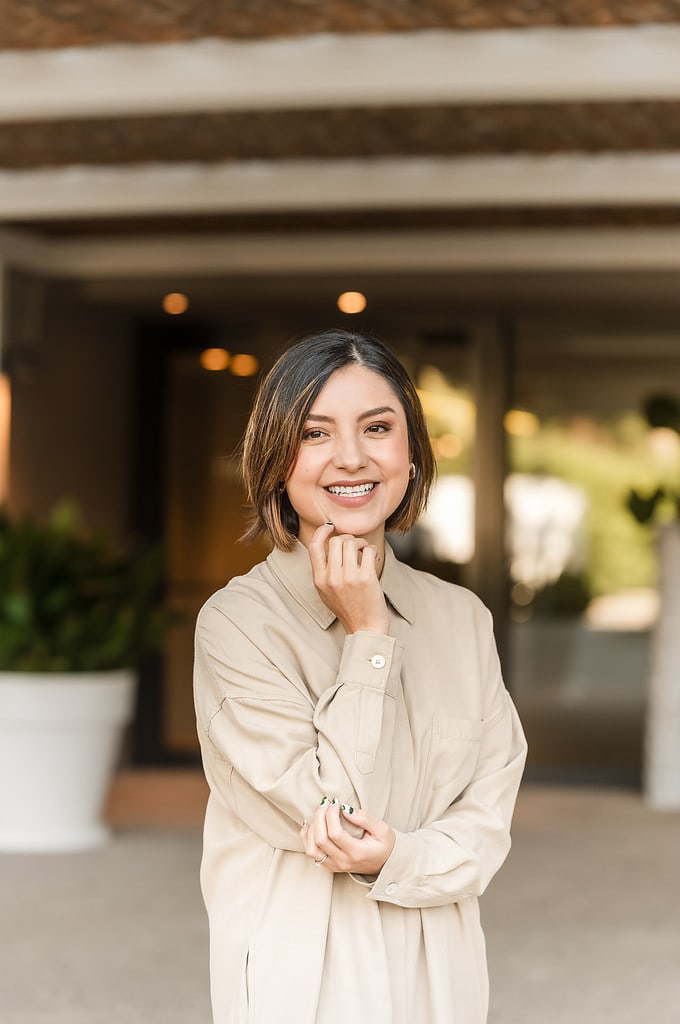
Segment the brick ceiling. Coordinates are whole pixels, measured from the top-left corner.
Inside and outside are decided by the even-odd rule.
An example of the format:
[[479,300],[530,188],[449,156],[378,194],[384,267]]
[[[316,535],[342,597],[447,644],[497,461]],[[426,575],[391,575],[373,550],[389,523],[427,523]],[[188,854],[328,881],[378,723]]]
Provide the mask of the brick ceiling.
[[[74,165],[118,165],[157,162],[367,158],[387,156],[428,157],[525,153],[664,151],[680,150],[680,101],[649,102],[468,105],[426,107],[237,112],[145,117],[80,119],[0,125],[0,168],[11,170]],[[508,227],[679,223],[680,209],[648,205],[643,208],[496,209],[338,213],[303,215],[259,214],[108,220],[101,218],[70,224],[69,230],[124,234],[143,223],[147,230],[230,231]],[[42,223],[45,233],[61,233],[58,221]]]
[[101,45],[109,43],[141,43],[182,41],[208,37],[246,39],[324,32],[379,32],[436,29],[474,30],[545,26],[606,26],[680,22],[680,0],[512,0],[372,0],[267,0],[143,0],[16,0],[0,0],[0,49],[30,49]]
[[[317,109],[88,118],[0,123],[0,172],[85,165],[90,167],[157,163],[396,157],[448,157],[481,155],[680,151],[680,99],[630,102],[502,103]],[[95,3],[54,0],[0,0],[0,49],[13,50],[177,41],[211,37],[248,39],[319,32],[381,32],[437,28],[471,30],[548,26],[601,26],[680,22],[680,0],[516,0],[512,3],[490,0],[287,0],[105,0]],[[618,224],[680,223],[680,212],[674,207],[647,205],[644,209],[598,208],[411,210],[352,213],[212,215],[177,218],[98,218],[72,223],[46,220],[40,227],[46,233],[101,231],[125,233],[145,224],[149,230],[184,229],[188,231],[307,230]]]
[[262,111],[48,121],[0,125],[0,168],[18,169],[36,166],[123,164],[150,161],[198,161],[305,159],[396,156],[447,156],[526,152],[543,153],[572,152],[680,150],[680,100],[630,103],[581,103],[472,105],[283,111]]

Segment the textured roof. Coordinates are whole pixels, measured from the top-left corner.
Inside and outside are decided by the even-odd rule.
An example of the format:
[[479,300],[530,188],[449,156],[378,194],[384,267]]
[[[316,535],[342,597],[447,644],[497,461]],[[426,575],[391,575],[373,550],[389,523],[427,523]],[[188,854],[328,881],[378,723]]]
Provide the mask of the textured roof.
[[284,111],[262,111],[48,121],[0,125],[0,167],[17,169],[38,166],[121,164],[151,161],[209,161],[298,158],[331,158],[395,156],[441,156],[525,152],[544,154],[571,151],[644,151],[680,149],[680,100],[628,103],[509,104]]
[[[0,123],[0,173],[46,169],[261,161],[480,156],[680,152],[680,99],[561,102],[503,102],[409,105],[379,105],[368,94],[364,106],[321,109],[228,111],[51,119],[39,109],[39,120]],[[606,26],[680,23],[680,0],[514,0],[315,0],[210,0],[67,0],[0,0],[0,49],[33,50],[118,43],[148,43],[216,38],[241,40],[325,32],[397,32],[430,29],[484,30],[549,26]],[[424,210],[406,209],[303,213],[262,212],[162,217],[95,216],[79,221],[44,219],[39,228],[47,233],[158,231],[283,231],[605,225],[610,224],[679,224],[678,208],[648,201],[644,207],[599,206],[501,207]]]
[[29,49],[100,45],[115,42],[138,43],[179,41],[208,37],[246,39],[324,32],[380,32],[438,28],[468,30],[546,26],[601,26],[680,22],[680,0],[514,0],[510,3],[499,0],[316,0],[220,0],[112,0],[0,0],[0,49]]

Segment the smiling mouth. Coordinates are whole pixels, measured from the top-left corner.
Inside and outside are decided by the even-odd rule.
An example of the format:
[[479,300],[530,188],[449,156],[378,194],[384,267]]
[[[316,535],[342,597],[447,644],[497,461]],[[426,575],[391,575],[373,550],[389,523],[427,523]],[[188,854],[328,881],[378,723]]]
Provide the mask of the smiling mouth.
[[339,486],[333,485],[325,488],[330,494],[349,496],[361,496],[370,492],[375,488],[376,483],[367,483],[351,486]]

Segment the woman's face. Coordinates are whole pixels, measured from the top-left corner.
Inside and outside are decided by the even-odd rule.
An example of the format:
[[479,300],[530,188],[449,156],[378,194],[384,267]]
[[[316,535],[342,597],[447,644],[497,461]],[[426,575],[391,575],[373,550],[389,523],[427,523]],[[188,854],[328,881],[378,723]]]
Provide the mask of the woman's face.
[[334,372],[320,392],[310,409],[296,461],[286,481],[288,497],[299,518],[299,539],[307,546],[316,528],[326,522],[333,522],[337,532],[362,537],[382,550],[385,522],[399,506],[408,488],[410,458],[406,417],[400,401],[384,377],[362,366],[353,364]]

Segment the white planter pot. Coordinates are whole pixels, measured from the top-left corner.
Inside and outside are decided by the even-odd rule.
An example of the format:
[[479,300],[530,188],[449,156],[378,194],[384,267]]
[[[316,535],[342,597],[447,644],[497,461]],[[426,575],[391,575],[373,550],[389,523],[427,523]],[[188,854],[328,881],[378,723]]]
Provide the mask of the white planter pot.
[[0,851],[50,852],[89,849],[107,841],[110,832],[102,819],[103,806],[119,753],[124,728],[133,714],[136,674],[128,670],[96,673],[0,673]]
[[658,539],[660,609],[653,641],[645,739],[644,787],[646,799],[652,807],[663,810],[680,810],[680,525],[673,523],[660,529]]

